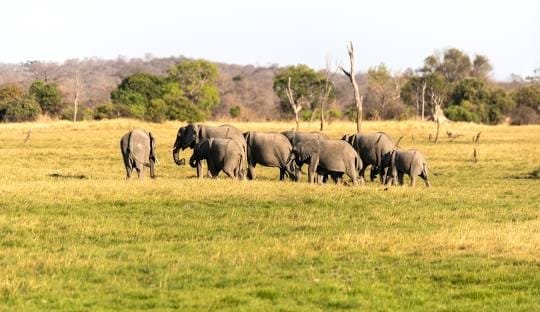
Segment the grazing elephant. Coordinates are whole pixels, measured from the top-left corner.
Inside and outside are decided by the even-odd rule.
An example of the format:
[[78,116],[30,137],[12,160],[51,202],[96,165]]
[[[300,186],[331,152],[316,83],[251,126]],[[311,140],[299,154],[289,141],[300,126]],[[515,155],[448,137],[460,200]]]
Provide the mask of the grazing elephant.
[[316,182],[317,175],[319,175],[319,181],[321,181],[320,175],[328,174],[337,182],[345,172],[350,177],[353,184],[357,185],[357,176],[358,172],[362,167],[362,162],[355,150],[346,142],[339,140],[312,140],[298,143],[293,148],[290,161],[294,160],[299,167],[305,163],[309,164],[308,173],[308,183]]
[[[173,150],[173,159],[177,165],[181,165],[185,164],[185,161],[179,159],[179,151],[188,148],[194,148],[196,144],[210,138],[227,138],[235,140],[242,148],[244,152],[243,161],[245,162],[247,158],[246,154],[247,148],[243,133],[235,127],[230,125],[223,125],[215,127],[191,123],[183,127],[179,128]],[[202,162],[197,162],[197,176],[202,170]],[[244,177],[245,163],[241,164],[241,177]]]
[[127,174],[127,179],[131,178],[132,171],[135,169],[139,178],[143,178],[144,174],[144,166],[150,167],[150,174],[151,178],[155,178],[155,165],[157,161],[155,152],[156,146],[156,142],[152,134],[139,129],[136,129],[125,134],[120,141],[120,147],[124,162],[125,167]]
[[[222,169],[226,175],[234,179],[240,178],[241,166],[243,162],[244,152],[241,145],[236,140],[230,139],[209,138],[197,143],[194,148],[194,152],[189,161],[191,167],[196,168],[198,164],[202,160],[207,160],[208,168],[212,177],[216,178]],[[198,169],[197,174],[198,178],[202,178],[202,172]]]
[[372,166],[370,177],[372,182],[375,178],[378,173],[381,179],[381,183],[385,183],[386,172],[383,168],[382,164],[382,160],[385,156],[390,154],[395,148],[395,144],[391,138],[386,134],[381,132],[376,132],[378,133],[364,134],[343,135],[342,140],[346,141],[355,149],[362,160],[363,166],[359,173],[362,178],[364,178],[365,171],[368,166]]
[[407,150],[395,150],[384,158],[384,166],[389,166],[390,170],[389,174],[387,170],[386,184],[392,183],[403,185],[403,178],[404,174],[409,174],[411,181],[410,185],[415,187],[416,177],[419,176],[423,179],[427,187],[429,187],[430,183],[428,179],[427,164],[425,157],[420,151],[413,149]]
[[282,182],[287,174],[291,180],[296,180],[295,169],[292,162],[287,162],[290,156],[292,150],[292,146],[287,137],[279,133],[267,133],[250,131],[250,132],[243,133],[247,143],[247,160],[248,166],[247,179],[255,179],[255,166],[258,164],[269,167],[276,167],[280,169],[280,179]]
[[[300,142],[313,141],[322,140],[326,140],[330,138],[323,133],[317,132],[303,132],[291,130],[292,131],[285,131],[281,132],[289,141],[293,147]],[[300,181],[302,173],[301,165],[297,168],[295,168],[295,180]],[[324,183],[328,179],[326,174],[322,176],[324,177]]]

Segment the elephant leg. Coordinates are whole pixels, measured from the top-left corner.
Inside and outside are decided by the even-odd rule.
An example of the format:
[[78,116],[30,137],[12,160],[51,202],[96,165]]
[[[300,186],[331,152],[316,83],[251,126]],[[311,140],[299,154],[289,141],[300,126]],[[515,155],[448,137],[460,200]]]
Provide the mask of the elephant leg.
[[413,187],[415,186],[416,182],[416,175],[410,175],[410,186]]
[[372,183],[375,179],[377,175],[378,171],[378,167],[373,165],[372,164],[370,174],[370,179]]
[[399,185],[403,185],[404,181],[404,173],[402,172],[398,172],[397,177],[397,182]]
[[280,175],[279,180],[281,181],[285,180],[285,176],[286,170],[284,168],[280,168]]
[[232,170],[229,168],[224,168],[223,171],[229,178],[234,179],[236,178],[236,174],[235,174],[234,170]]
[[365,176],[365,174],[366,166],[362,166],[364,167],[360,169],[359,172],[359,178],[360,176],[363,180]]
[[255,169],[255,165],[250,163],[248,166],[247,178],[250,180],[254,180],[256,178]]
[[424,169],[421,174],[420,175],[420,176],[424,181],[426,185],[426,187],[430,187],[431,185],[428,178],[427,172]]

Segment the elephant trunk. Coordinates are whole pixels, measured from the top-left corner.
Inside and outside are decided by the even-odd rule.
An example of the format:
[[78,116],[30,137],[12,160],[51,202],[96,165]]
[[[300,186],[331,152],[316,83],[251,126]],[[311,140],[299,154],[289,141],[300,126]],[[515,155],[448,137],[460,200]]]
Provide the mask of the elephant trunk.
[[179,148],[175,146],[174,150],[173,148],[173,158],[175,163],[180,166],[185,164],[185,160],[183,159],[179,159],[179,154],[180,148]]
[[153,179],[155,179],[155,160],[150,160],[150,177]]

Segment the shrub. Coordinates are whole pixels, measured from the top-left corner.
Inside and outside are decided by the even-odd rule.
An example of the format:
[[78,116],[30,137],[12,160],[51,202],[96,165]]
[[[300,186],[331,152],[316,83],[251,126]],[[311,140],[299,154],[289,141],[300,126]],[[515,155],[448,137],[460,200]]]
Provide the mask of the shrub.
[[55,83],[46,83],[40,80],[35,80],[32,84],[29,89],[29,95],[35,98],[35,99],[40,106],[42,111],[47,114],[51,116],[60,116],[65,106],[62,100],[62,96],[58,87]]
[[5,114],[4,119],[11,122],[34,121],[38,117],[42,111],[39,105],[36,100],[32,97],[27,96],[19,100],[11,102],[6,106]]
[[479,119],[477,115],[466,108],[464,106],[452,105],[444,110],[445,115],[451,120],[454,121],[466,121],[470,122],[472,121],[477,122]]
[[540,121],[540,117],[537,112],[533,108],[526,106],[519,106],[519,107],[512,111],[511,116],[510,114],[511,120],[511,124],[516,125],[523,125],[539,123]]
[[232,118],[236,118],[240,116],[241,112],[241,108],[237,105],[235,106],[234,106],[229,109],[229,113],[231,117]]

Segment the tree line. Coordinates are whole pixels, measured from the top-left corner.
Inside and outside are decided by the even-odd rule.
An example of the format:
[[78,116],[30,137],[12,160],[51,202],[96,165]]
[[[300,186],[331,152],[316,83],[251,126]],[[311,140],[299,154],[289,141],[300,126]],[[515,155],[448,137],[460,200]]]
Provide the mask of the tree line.
[[[342,118],[357,119],[357,109],[350,78],[328,62],[327,68],[317,71],[305,65],[281,67],[274,65],[263,67],[230,65],[183,58],[147,58],[141,59],[104,61],[93,59],[81,61],[71,60],[61,64],[31,62],[15,65],[0,64],[0,120],[12,122],[34,120],[41,115],[57,118],[73,120],[127,117],[159,122],[167,120],[200,121],[212,118],[233,118],[245,120],[278,119],[296,118],[298,122],[320,120],[321,124]],[[540,122],[540,94],[539,71],[526,78],[516,77],[509,83],[495,82],[489,77],[492,67],[487,57],[479,55],[471,57],[459,49],[449,49],[426,57],[421,67],[396,73],[383,64],[371,68],[365,73],[353,73],[363,107],[363,118],[369,120],[392,119],[436,119],[440,116],[451,120],[493,124],[504,122],[523,124]]]

